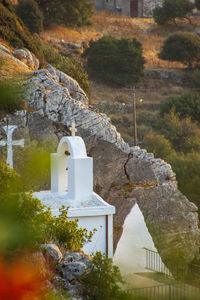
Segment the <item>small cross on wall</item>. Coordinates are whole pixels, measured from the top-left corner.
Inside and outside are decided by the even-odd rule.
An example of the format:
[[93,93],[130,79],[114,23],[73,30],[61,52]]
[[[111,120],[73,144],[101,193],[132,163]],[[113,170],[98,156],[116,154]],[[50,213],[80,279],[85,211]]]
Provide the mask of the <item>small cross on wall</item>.
[[71,127],[70,126],[71,136],[75,136],[75,135],[77,131],[77,130],[75,126],[75,122],[72,122],[72,126]]

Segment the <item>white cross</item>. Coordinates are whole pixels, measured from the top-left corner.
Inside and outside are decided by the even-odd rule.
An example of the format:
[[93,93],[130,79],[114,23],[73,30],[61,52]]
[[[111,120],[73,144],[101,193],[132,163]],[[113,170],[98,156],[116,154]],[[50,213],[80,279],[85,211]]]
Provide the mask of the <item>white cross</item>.
[[19,126],[11,125],[7,125],[9,126],[4,126],[3,128],[6,133],[7,137],[7,141],[1,140],[0,142],[0,146],[6,146],[7,144],[7,164],[9,164],[10,168],[13,168],[13,151],[12,146],[19,146],[24,147],[24,139],[14,141],[13,142],[12,137],[14,130]]
[[75,126],[75,122],[72,122],[72,126],[70,127],[71,135],[74,136],[75,136],[75,135],[77,131],[76,127]]

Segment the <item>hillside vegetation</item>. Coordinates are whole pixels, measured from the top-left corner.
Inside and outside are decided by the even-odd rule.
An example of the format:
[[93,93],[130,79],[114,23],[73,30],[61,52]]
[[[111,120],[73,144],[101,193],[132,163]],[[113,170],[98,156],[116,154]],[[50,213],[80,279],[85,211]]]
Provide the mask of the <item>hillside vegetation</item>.
[[[143,49],[143,55],[145,59],[145,66],[147,69],[160,70],[171,72],[178,78],[186,78],[179,82],[175,79],[169,79],[164,76],[160,78],[144,77],[140,82],[136,84],[136,100],[143,99],[141,103],[137,102],[137,124],[139,144],[155,154],[156,157],[160,157],[171,163],[174,171],[177,173],[177,179],[181,190],[190,200],[195,202],[200,207],[199,197],[200,193],[198,182],[200,181],[200,174],[198,166],[200,161],[199,154],[200,137],[199,132],[199,122],[192,120],[189,107],[185,108],[188,114],[182,118],[179,111],[180,107],[184,107],[185,95],[195,90],[199,91],[198,74],[193,78],[193,70],[188,70],[182,63],[159,59],[158,55],[165,41],[172,33],[188,31],[193,33],[198,32],[200,24],[200,18],[194,16],[190,17],[191,24],[186,20],[177,20],[177,26],[173,24],[159,25],[155,24],[153,19],[133,19],[127,18],[117,15],[108,14],[104,12],[99,12],[94,17],[92,27],[79,30],[73,29],[73,32],[68,28],[60,26],[52,26],[45,31],[41,36],[44,41],[55,45],[60,40],[69,41],[73,43],[79,43],[83,42],[88,44],[91,39],[97,40],[104,35],[110,35],[117,38],[136,38],[141,42]],[[133,92],[126,88],[117,88],[102,81],[90,77],[91,87],[90,99],[93,104],[105,102],[103,111],[110,115],[112,121],[127,142],[133,142],[133,114],[132,110]],[[170,111],[160,112],[160,104],[165,103],[172,103],[169,98],[179,102],[179,107],[174,111]],[[111,111],[115,104],[123,106],[117,111]],[[197,102],[200,102],[200,97],[198,92],[195,97]],[[128,104],[130,109],[124,112],[122,108],[127,106]],[[192,84],[196,80],[196,85]]]
[[22,22],[16,15],[13,7],[8,0],[0,0],[0,38],[8,42],[10,46],[17,48],[23,48],[23,47],[27,48],[31,51],[37,56],[40,61],[41,65],[43,65],[45,60],[39,44],[31,35],[29,31],[24,25]]
[[[13,47],[27,47],[40,58],[41,65],[46,60],[56,67],[75,78],[90,96],[90,102],[95,105],[104,102],[103,112],[107,113],[125,140],[131,144],[133,140],[133,114],[132,109],[133,93],[131,85],[123,88],[117,87],[95,78],[92,74],[88,76],[83,68],[86,61],[81,57],[83,50],[88,47],[91,40],[97,41],[104,36],[110,36],[120,40],[121,38],[136,39],[141,43],[144,57],[146,70],[160,70],[156,78],[151,75],[143,77],[136,85],[137,119],[139,145],[143,146],[155,153],[156,157],[163,158],[171,163],[177,176],[181,190],[199,206],[199,193],[197,183],[200,179],[200,174],[196,167],[189,163],[195,158],[197,167],[200,160],[198,153],[200,148],[199,120],[191,120],[190,109],[186,109],[188,113],[182,118],[180,110],[181,104],[177,110],[160,111],[160,103],[180,102],[185,99],[187,93],[190,100],[190,92],[196,90],[197,101],[199,101],[199,94],[198,73],[193,79],[193,70],[188,71],[183,63],[160,59],[159,56],[165,40],[173,33],[186,31],[191,32],[198,32],[200,24],[200,18],[194,16],[190,17],[191,23],[182,19],[176,20],[177,25],[172,24],[158,25],[151,19],[128,18],[115,14],[108,14],[104,12],[99,12],[94,15],[92,21],[92,26],[80,28],[76,27],[72,28],[61,25],[50,24],[35,40],[14,12],[13,7],[5,0],[0,0],[1,10],[1,38]],[[110,110],[107,104],[122,106],[116,111]],[[166,77],[166,72],[172,72],[171,78]],[[189,170],[189,179],[186,184],[187,172]],[[120,109],[129,105],[129,110]],[[75,45],[74,51],[68,48]],[[11,66],[10,70],[15,69]]]

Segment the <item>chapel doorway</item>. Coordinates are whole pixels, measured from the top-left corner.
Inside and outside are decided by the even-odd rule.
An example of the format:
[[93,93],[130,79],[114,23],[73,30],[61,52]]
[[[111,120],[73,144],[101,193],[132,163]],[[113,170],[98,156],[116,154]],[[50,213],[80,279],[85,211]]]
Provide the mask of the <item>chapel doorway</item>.
[[133,17],[138,17],[138,1],[140,0],[130,0],[130,16]]

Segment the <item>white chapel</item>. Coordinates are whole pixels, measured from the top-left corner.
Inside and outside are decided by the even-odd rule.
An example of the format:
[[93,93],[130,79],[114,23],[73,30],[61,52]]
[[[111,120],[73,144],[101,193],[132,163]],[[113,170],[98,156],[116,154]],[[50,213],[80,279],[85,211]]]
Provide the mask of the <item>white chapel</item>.
[[57,153],[51,154],[51,190],[47,191],[42,191],[34,193],[34,196],[40,199],[42,203],[51,208],[52,213],[55,217],[59,215],[59,208],[63,206],[69,207],[68,213],[68,217],[72,219],[79,219],[78,223],[80,227],[83,227],[90,231],[91,230],[96,229],[91,242],[84,244],[83,251],[88,254],[99,251],[108,255],[108,257],[113,257],[113,215],[115,212],[115,207],[108,204],[98,195],[93,190],[93,158],[87,156],[85,144],[82,138],[78,136],[75,136],[75,128],[73,123],[72,132],[73,136],[67,137],[63,137],[60,142],[57,149]]

